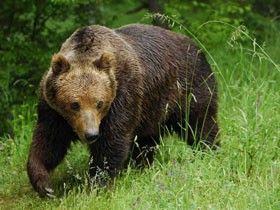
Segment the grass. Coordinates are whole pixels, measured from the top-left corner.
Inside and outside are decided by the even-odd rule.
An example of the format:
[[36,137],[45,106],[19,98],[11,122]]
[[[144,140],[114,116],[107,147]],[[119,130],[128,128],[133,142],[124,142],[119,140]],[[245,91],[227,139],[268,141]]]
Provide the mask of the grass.
[[[53,200],[47,199],[40,199],[30,186],[26,171],[27,156],[36,117],[34,104],[27,103],[15,109],[12,123],[16,135],[13,140],[6,136],[1,138],[0,143],[0,209],[112,209],[116,210],[131,209],[280,209],[280,96],[279,87],[280,75],[278,66],[279,60],[272,61],[261,57],[263,51],[254,51],[254,46],[246,48],[242,45],[236,45],[232,47],[224,43],[221,48],[213,48],[210,52],[215,62],[210,61],[219,81],[219,120],[221,131],[222,148],[216,151],[194,151],[184,142],[172,135],[164,138],[162,144],[158,146],[156,159],[153,165],[140,171],[130,167],[119,176],[111,189],[89,189],[87,172],[89,156],[86,147],[80,143],[74,144],[65,160],[54,172],[51,179],[57,198]],[[280,38],[274,35],[271,43],[265,52],[273,58],[278,58],[279,50],[273,43],[279,43]]]

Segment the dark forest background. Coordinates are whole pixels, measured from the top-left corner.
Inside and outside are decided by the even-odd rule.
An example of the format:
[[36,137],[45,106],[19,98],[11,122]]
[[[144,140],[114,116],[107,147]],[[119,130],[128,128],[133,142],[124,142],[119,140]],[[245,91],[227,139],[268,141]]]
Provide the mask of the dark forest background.
[[[219,0],[201,0],[193,1],[171,0],[140,0],[136,1],[130,0],[83,0],[79,1],[71,0],[24,0],[20,1],[12,0],[0,0],[0,136],[7,133],[13,138],[14,132],[10,122],[19,116],[13,114],[20,105],[33,106],[36,102],[38,85],[43,74],[48,68],[51,56],[58,51],[64,40],[78,28],[93,24],[99,24],[114,28],[131,23],[140,23],[153,24],[183,33],[187,31],[180,31],[179,27],[170,25],[163,19],[145,15],[149,13],[156,13],[165,14],[184,26],[194,34],[185,34],[198,37],[210,49],[222,47],[221,43],[226,42],[231,38],[232,27],[226,27],[222,24],[208,24],[204,27],[200,27],[209,21],[216,20],[236,27],[245,26],[251,36],[256,38],[261,43],[269,39],[270,33],[266,33],[268,27],[276,27],[280,17],[280,0],[239,0],[235,1]],[[247,45],[245,39],[243,44]]]

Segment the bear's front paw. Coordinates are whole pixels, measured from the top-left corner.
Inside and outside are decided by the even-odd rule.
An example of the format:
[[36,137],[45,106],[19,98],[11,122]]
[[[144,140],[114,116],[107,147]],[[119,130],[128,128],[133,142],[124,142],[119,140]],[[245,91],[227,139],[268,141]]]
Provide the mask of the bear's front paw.
[[40,181],[39,179],[36,183],[35,189],[38,193],[41,198],[47,197],[51,198],[55,198],[56,197],[52,194],[53,192],[53,191],[49,186],[49,182],[45,181]]

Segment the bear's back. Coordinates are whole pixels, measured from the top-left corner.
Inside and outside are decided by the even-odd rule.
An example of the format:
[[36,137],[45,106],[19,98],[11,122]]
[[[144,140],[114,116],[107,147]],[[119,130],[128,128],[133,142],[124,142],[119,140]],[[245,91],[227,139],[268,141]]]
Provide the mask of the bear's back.
[[[197,63],[197,59],[202,60],[206,60],[203,54],[193,41],[185,36],[159,27],[139,24],[134,24],[125,26],[115,30],[116,33],[135,50],[142,68],[147,83],[152,82],[147,86],[151,88],[154,84],[156,89],[166,82],[175,78],[184,86],[185,82],[187,66],[194,65]],[[204,74],[206,78],[211,72],[211,68],[206,68],[198,74]],[[197,68],[193,68],[194,71],[200,71],[201,69]]]
[[127,43],[131,45],[136,52],[141,63],[146,68],[144,69],[149,69],[150,64],[153,63],[154,65],[152,71],[156,67],[162,68],[162,66],[178,64],[178,58],[182,58],[182,62],[185,58],[184,56],[187,50],[188,45],[194,45],[191,40],[179,34],[163,29],[159,27],[146,25],[136,24],[132,24],[115,30]]
[[159,27],[139,24],[130,24],[132,25],[125,26],[115,30],[116,33],[120,35],[122,39],[132,46],[137,55],[144,74],[144,79],[149,87],[155,87],[156,90],[162,85],[166,86],[168,82],[174,83],[179,82],[184,89],[187,81],[192,81],[194,76],[199,78],[195,79],[197,83],[203,83],[205,79],[206,79],[210,88],[213,89],[215,85],[214,78],[212,76],[212,70],[206,59],[204,54],[194,41],[185,36]]
[[[172,113],[177,106],[176,101],[178,102],[180,99],[185,100],[187,87],[186,86],[186,81],[193,81],[197,86],[192,93],[200,98],[201,93],[205,93],[207,89],[203,83],[207,79],[208,86],[212,89],[215,85],[214,78],[211,77],[212,72],[210,67],[206,60],[205,56],[193,41],[185,36],[176,33],[159,27],[139,24],[133,24],[116,29],[115,32],[126,42],[133,48],[137,55],[139,61],[141,65],[144,77],[144,81],[143,116],[143,128],[138,130],[149,133],[149,129],[155,131],[158,124],[151,125],[150,122],[162,122],[166,116],[166,108],[169,107],[169,112]],[[204,103],[202,99],[200,103]],[[193,88],[188,87],[189,90]]]

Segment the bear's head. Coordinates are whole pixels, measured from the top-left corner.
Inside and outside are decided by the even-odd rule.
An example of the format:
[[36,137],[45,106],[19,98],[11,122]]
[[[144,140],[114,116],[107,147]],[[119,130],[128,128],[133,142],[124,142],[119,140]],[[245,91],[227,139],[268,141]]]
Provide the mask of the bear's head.
[[50,69],[43,80],[41,85],[43,90],[44,97],[48,104],[62,116],[66,120],[76,133],[80,139],[88,143],[95,141],[99,134],[99,128],[101,121],[107,114],[116,94],[116,82],[114,74],[115,62],[113,55],[108,53],[103,53],[99,58],[89,62],[87,61],[70,62],[61,54],[57,54],[53,56]]

